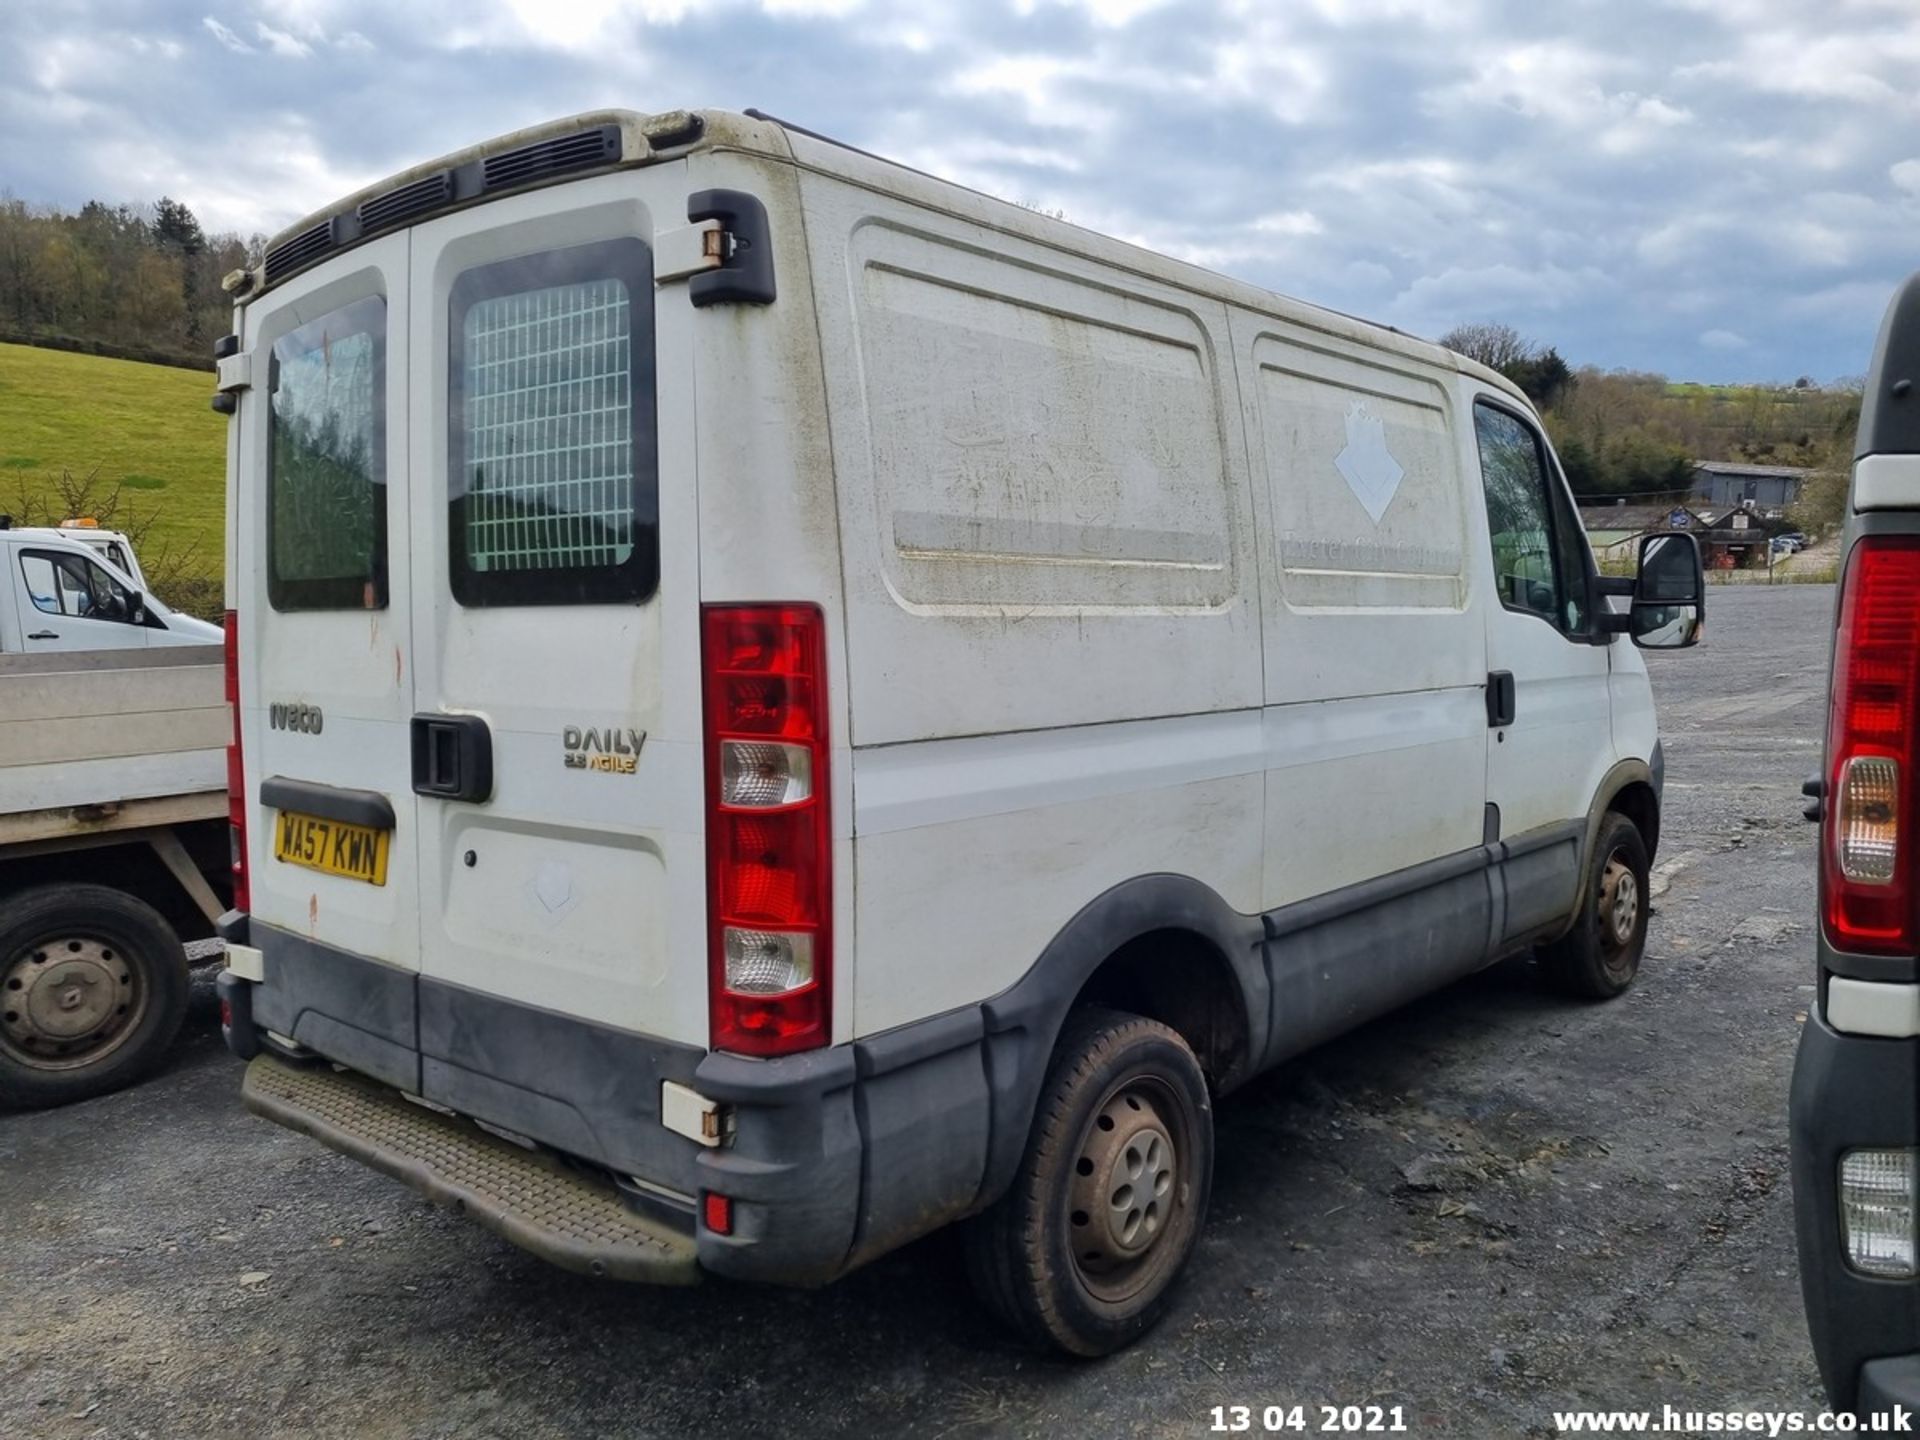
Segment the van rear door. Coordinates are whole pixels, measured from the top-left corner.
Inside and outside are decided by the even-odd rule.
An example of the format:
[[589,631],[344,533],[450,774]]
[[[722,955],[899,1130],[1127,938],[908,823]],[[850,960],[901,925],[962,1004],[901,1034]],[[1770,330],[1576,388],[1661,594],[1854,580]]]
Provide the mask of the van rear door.
[[412,234],[410,552],[415,649],[414,786],[419,792],[421,1030],[425,1091],[463,1109],[476,1105],[474,1086],[500,1081],[537,1090],[542,1064],[528,1007],[699,1045],[706,1041],[703,810],[690,356],[693,315],[684,285],[654,289],[654,231],[686,226],[686,165],[673,164],[515,196],[419,226]]
[[[243,742],[251,785],[250,870],[253,922],[298,938],[277,945],[287,959],[274,995],[287,1009],[262,1021],[297,1038],[410,1089],[416,1085],[411,972],[417,968],[418,896],[408,725],[415,706],[407,504],[407,236],[371,242],[270,292],[246,310],[244,346],[252,358],[252,395],[239,411],[242,474],[265,478],[237,496]],[[304,939],[347,957],[300,967]]]

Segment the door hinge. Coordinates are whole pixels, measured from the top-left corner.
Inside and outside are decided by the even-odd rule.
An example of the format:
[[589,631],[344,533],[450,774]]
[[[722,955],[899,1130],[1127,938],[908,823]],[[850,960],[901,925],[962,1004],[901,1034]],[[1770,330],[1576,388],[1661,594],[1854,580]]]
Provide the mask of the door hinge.
[[251,388],[251,354],[242,352],[220,355],[216,363],[216,392],[211,401],[211,408],[220,414],[232,415],[237,411],[238,394]]
[[694,224],[655,233],[653,243],[655,284],[663,284],[722,267],[729,253],[731,237],[717,224]]

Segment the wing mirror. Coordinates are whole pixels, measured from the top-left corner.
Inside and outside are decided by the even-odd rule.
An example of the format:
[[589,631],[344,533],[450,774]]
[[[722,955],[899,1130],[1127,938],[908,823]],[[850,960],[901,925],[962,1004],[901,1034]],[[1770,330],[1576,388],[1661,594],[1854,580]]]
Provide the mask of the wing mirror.
[[1690,533],[1661,533],[1644,535],[1639,542],[1637,574],[1633,586],[1627,630],[1635,646],[1654,649],[1685,648],[1697,644],[1704,631],[1704,569],[1697,538]]

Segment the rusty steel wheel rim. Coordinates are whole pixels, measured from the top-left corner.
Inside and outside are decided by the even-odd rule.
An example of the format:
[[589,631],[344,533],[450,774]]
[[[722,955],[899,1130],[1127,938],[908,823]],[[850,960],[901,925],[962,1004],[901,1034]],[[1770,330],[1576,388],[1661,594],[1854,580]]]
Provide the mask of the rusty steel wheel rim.
[[1068,1238],[1078,1279],[1093,1296],[1109,1303],[1123,1302],[1152,1285],[1178,1259],[1178,1237],[1185,1228],[1191,1187],[1182,1167],[1190,1161],[1191,1145],[1178,1104],[1165,1084],[1147,1076],[1120,1081],[1096,1110],[1077,1148],[1067,1198]]
[[98,1063],[125,1044],[143,1019],[151,995],[143,974],[114,942],[89,935],[48,937],[30,944],[14,954],[0,979],[0,1049],[17,1062],[41,1071],[67,1071]]
[[1602,871],[1598,904],[1600,934],[1608,959],[1612,961],[1626,956],[1631,950],[1640,920],[1641,889],[1637,876],[1618,850],[1609,855]]

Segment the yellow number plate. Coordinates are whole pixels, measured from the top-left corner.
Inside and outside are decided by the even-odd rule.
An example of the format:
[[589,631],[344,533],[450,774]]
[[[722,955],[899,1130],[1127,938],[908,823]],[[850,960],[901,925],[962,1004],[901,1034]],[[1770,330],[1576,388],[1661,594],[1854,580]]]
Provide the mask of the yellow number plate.
[[391,832],[282,810],[277,817],[273,854],[278,860],[379,886],[385,885],[391,836]]

